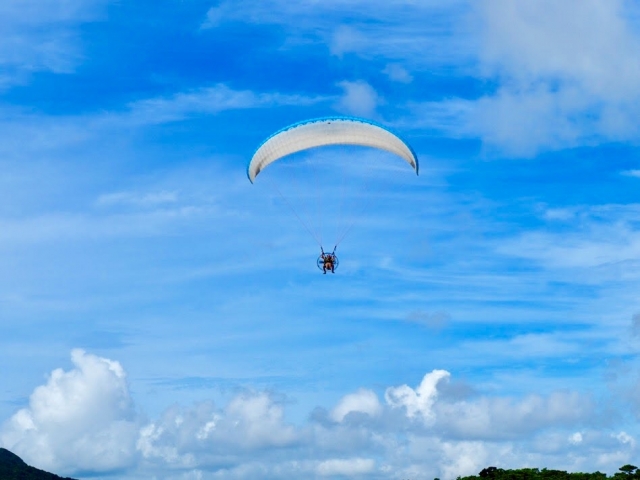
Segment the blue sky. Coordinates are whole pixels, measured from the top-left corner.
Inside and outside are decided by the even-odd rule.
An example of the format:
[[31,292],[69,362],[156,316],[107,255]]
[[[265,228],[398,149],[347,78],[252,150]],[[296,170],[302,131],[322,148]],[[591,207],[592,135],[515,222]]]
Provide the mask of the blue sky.
[[[640,11],[634,2],[619,0],[464,1],[258,0],[199,1],[5,0],[0,7],[0,170],[0,364],[0,444],[35,466],[78,478],[240,479],[339,478],[453,479],[493,465],[505,468],[540,467],[611,473],[638,458],[640,399],[640,204],[637,199],[640,182]],[[251,185],[244,170],[257,145],[274,131],[298,120],[336,114],[363,116],[391,127],[410,142],[422,162],[418,178],[392,157],[348,147],[300,156],[301,163],[360,159],[378,166],[362,174],[370,186],[365,212],[339,248],[341,264],[336,275],[323,276],[314,265],[319,249],[263,178]],[[323,184],[318,194],[329,216],[337,185]],[[302,193],[314,181],[300,177]]]

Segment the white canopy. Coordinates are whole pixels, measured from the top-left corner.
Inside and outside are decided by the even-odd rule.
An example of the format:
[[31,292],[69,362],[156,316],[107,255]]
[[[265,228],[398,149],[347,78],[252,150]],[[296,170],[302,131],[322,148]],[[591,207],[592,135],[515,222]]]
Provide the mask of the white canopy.
[[311,148],[329,145],[355,145],[364,146],[386,150],[397,155],[403,159],[418,173],[418,161],[416,155],[410,146],[396,135],[383,126],[364,119],[353,117],[326,117],[299,122],[283,129],[270,136],[259,147],[253,156],[247,170],[248,177],[252,183],[260,172],[269,165],[282,157]]

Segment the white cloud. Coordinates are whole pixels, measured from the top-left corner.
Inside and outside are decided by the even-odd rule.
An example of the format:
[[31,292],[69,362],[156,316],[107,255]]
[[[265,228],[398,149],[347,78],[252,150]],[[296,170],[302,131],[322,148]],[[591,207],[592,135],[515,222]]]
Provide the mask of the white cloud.
[[373,417],[378,416],[381,412],[382,408],[377,396],[372,390],[360,389],[356,393],[348,394],[341,399],[331,413],[331,418],[337,422],[342,422],[347,415],[352,412],[363,413]]
[[415,310],[407,314],[405,321],[419,323],[435,330],[439,330],[445,327],[451,321],[451,317],[447,312],[438,311],[431,313],[419,310]]
[[338,84],[344,91],[344,94],[336,106],[337,109],[346,113],[370,118],[376,116],[376,108],[381,104],[385,102],[368,83],[363,81],[343,81]]
[[411,74],[401,65],[396,63],[389,63],[382,72],[385,74],[392,80],[398,82],[407,84],[412,82],[413,78]]
[[[180,92],[170,96],[153,98],[136,101],[128,105],[128,112],[121,114],[115,114],[114,119],[119,127],[124,122],[138,125],[151,124],[157,124],[181,120],[190,116],[201,114],[212,114],[227,110],[231,110],[272,107],[277,106],[306,106],[328,100],[328,97],[309,97],[298,95],[288,95],[276,93],[257,93],[247,90],[234,90],[223,84],[219,84],[214,86],[202,88],[187,92]],[[107,115],[103,120],[110,119]]]
[[214,28],[220,25],[231,12],[232,14],[231,4],[227,2],[222,2],[221,4],[215,7],[211,7],[207,12],[205,20],[201,26],[202,29],[207,29]]
[[105,6],[109,0],[6,0],[0,3],[0,16],[3,20],[0,41],[0,64],[4,72],[0,79],[0,87],[23,81],[23,75],[37,71],[52,71],[58,73],[70,73],[82,59],[78,27],[82,23],[95,20],[101,17]]
[[640,178],[640,170],[634,169],[633,170],[629,170],[621,172],[622,175]]
[[577,213],[575,208],[552,208],[550,209],[545,209],[543,212],[543,217],[548,220],[567,221],[575,218]]
[[138,194],[134,192],[118,192],[100,195],[96,202],[98,206],[131,205],[145,207],[174,203],[178,201],[178,196],[177,192],[162,191],[143,194]]
[[371,473],[375,468],[375,461],[371,459],[357,458],[351,459],[333,459],[324,461],[319,464],[317,468],[317,473],[322,476],[357,476]]
[[74,350],[72,354],[73,370],[67,371],[58,368],[52,372],[46,384],[35,389],[30,398],[29,407],[19,410],[3,427],[0,438],[3,445],[23,458],[29,463],[43,469],[67,472],[82,470],[105,472],[130,466],[135,460],[134,444],[137,436],[138,424],[122,366],[117,362],[85,353],[81,350]]
[[443,459],[442,476],[446,478],[451,478],[468,475],[475,475],[490,463],[491,453],[492,448],[481,442],[473,442],[463,441],[461,442],[443,442],[442,447]]
[[635,439],[624,431],[618,433],[615,437],[618,440],[623,444],[627,444],[631,446],[635,446]]
[[[231,110],[263,109],[282,106],[302,107],[336,101],[337,96],[311,96],[282,94],[277,92],[254,92],[250,90],[236,90],[224,84],[216,85],[178,92],[168,95],[141,99],[128,104],[122,109],[85,115],[69,116],[58,115],[52,116],[32,114],[6,109],[0,111],[0,151],[4,160],[11,160],[17,164],[24,163],[24,157],[31,158],[30,166],[37,160],[42,163],[52,158],[56,160],[57,168],[51,170],[51,175],[60,174],[59,156],[64,156],[63,167],[68,165],[69,149],[74,151],[81,146],[88,150],[82,154],[101,159],[108,156],[112,162],[122,161],[123,155],[131,155],[128,142],[129,135],[144,127],[179,121],[201,115],[211,115]],[[5,164],[5,168],[16,168],[14,164]],[[39,163],[38,170],[43,168]]]
[[481,36],[483,41],[480,53],[483,67],[489,75],[497,74],[518,84],[531,85],[540,81],[560,80],[559,91],[573,84],[585,93],[592,94],[598,98],[624,100],[639,94],[640,60],[637,56],[640,40],[630,21],[623,0],[571,0],[559,3],[552,0],[530,1],[514,3],[507,0],[478,2],[483,20]]
[[549,427],[568,426],[579,424],[594,418],[593,406],[589,400],[575,393],[566,393],[556,392],[546,397],[532,395],[517,401],[505,398],[483,398],[473,401],[438,404],[435,409],[439,427],[444,429],[457,438],[468,439],[522,438],[532,433]]
[[283,410],[282,406],[277,404],[265,393],[254,395],[244,395],[238,396],[231,401],[225,410],[226,415],[233,420],[239,442],[251,447],[282,446],[292,443],[296,440],[296,434],[293,427],[284,424]]
[[455,438],[462,441],[516,438],[525,438],[534,432],[559,426],[566,427],[596,420],[593,404],[589,399],[576,393],[557,392],[547,396],[531,395],[521,399],[512,399],[500,397],[482,397],[470,400],[459,400],[440,398],[438,388],[442,381],[448,381],[451,375],[443,370],[435,370],[425,376],[416,390],[406,385],[388,388],[385,395],[386,402],[393,410],[402,407],[409,419],[418,419],[425,425],[445,434],[449,438]]
[[583,441],[583,437],[581,433],[579,432],[575,432],[569,439],[569,441],[574,444],[578,444],[582,442]]
[[[373,56],[385,58],[391,61],[405,61],[409,64],[430,65],[450,65],[453,59],[467,59],[470,51],[465,32],[455,26],[455,20],[469,9],[467,0],[453,0],[445,3],[434,1],[415,2],[410,0],[396,0],[380,3],[374,9],[366,0],[331,0],[320,2],[313,0],[294,2],[279,0],[226,0],[209,10],[201,28],[215,28],[224,22],[238,21],[256,24],[272,24],[282,26],[287,34],[287,44],[309,43],[309,41],[326,44],[333,55],[341,56],[347,53],[354,53],[369,58]],[[381,28],[384,33],[385,41],[380,41]]]
[[479,2],[478,7],[481,29],[478,55],[482,75],[497,79],[500,86],[497,91],[469,104],[472,113],[462,119],[461,133],[480,136],[487,145],[515,155],[531,156],[541,150],[555,149],[603,141],[637,140],[640,136],[640,60],[636,52],[640,49],[640,32],[630,23],[627,9],[632,4],[618,0],[574,0],[562,2],[547,0],[536,2],[512,2],[500,0]]
[[341,25],[335,29],[331,36],[330,45],[330,50],[332,54],[341,57],[346,53],[355,52],[360,50],[367,44],[367,40],[365,36],[352,27],[345,25]]
[[418,387],[413,389],[407,385],[388,388],[385,393],[385,398],[387,402],[391,407],[396,408],[404,407],[409,418],[419,415],[425,423],[429,424],[435,420],[435,415],[433,411],[433,407],[438,395],[437,386],[441,381],[449,379],[450,373],[443,370],[434,370],[430,373],[426,374]]
[[[533,395],[518,399],[485,396],[475,400],[461,401],[438,395],[438,386],[451,375],[440,369],[427,373],[416,390],[405,385],[387,388],[385,405],[380,403],[373,391],[362,389],[344,396],[329,415],[335,422],[313,421],[300,425],[286,423],[283,405],[266,392],[246,392],[233,396],[223,408],[211,402],[200,402],[187,409],[174,404],[155,420],[143,422],[138,418],[129,395],[125,372],[119,363],[75,350],[72,357],[74,368],[70,371],[54,370],[46,385],[36,388],[27,407],[16,412],[0,431],[0,443],[39,467],[60,472],[106,473],[118,470],[118,478],[151,478],[160,474],[165,478],[320,478],[336,476],[384,479],[393,474],[415,477],[438,476],[448,478],[476,473],[487,465],[518,466],[523,462],[552,468],[593,467],[611,469],[631,460],[637,451],[633,432],[590,428],[584,399],[576,394],[557,393],[546,397]],[[352,411],[369,415],[371,422],[344,422]]]
[[564,97],[560,97],[547,85],[533,85],[523,90],[502,87],[495,95],[484,97],[473,103],[473,112],[466,118],[465,133],[479,136],[489,146],[503,149],[508,153],[524,156],[533,156],[541,147],[552,149],[574,145],[585,136],[591,136],[591,132],[587,132],[577,124],[574,118],[579,111],[587,108],[587,99],[579,94],[571,95],[569,105],[564,104]]
[[255,394],[242,394],[234,397],[224,409],[216,408],[212,402],[200,403],[189,409],[174,407],[167,409],[160,419],[150,423],[142,428],[137,445],[145,460],[157,465],[167,464],[174,468],[193,468],[204,463],[214,466],[224,465],[229,459],[263,450],[275,450],[295,444],[298,440],[299,433],[291,426],[284,423],[282,407],[264,392]]
[[[640,234],[635,227],[640,213],[640,205],[634,204],[625,205],[603,205],[574,209],[574,216],[566,215],[562,216],[569,226],[573,226],[572,230],[556,233],[548,230],[532,231],[502,242],[497,248],[500,253],[530,259],[554,268],[584,268],[629,263],[630,270],[634,268],[634,263],[640,255]],[[556,220],[553,215],[551,220]]]
[[5,229],[0,233],[0,245],[57,242],[61,240],[69,241],[74,240],[99,239],[103,240],[118,237],[144,237],[162,235],[188,227],[187,220],[192,220],[196,218],[210,218],[217,216],[215,206],[172,205],[168,208],[160,208],[156,205],[147,204],[149,208],[139,211],[118,213],[103,215],[97,215],[66,213],[56,213],[40,215],[22,220],[9,219],[0,221],[0,225]]

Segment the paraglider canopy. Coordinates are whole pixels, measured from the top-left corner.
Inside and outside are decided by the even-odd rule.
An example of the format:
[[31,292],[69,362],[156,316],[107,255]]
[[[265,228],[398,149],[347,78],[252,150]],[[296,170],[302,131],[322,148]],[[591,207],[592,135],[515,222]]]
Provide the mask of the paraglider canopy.
[[253,183],[258,174],[269,165],[281,158],[294,153],[316,147],[330,145],[356,145],[381,149],[393,153],[405,160],[414,170],[418,175],[418,160],[414,151],[405,141],[385,127],[369,120],[353,117],[336,116],[312,119],[296,123],[280,130],[269,137],[259,146],[252,158],[247,170],[248,179]]

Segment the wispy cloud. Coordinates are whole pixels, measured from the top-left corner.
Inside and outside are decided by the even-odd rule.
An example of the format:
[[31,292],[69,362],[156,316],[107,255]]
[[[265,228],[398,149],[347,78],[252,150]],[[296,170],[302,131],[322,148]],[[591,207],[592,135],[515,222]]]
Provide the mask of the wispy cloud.
[[[256,92],[249,90],[236,90],[224,84],[217,85],[177,92],[170,95],[145,98],[132,102],[118,109],[73,115],[60,115],[52,116],[28,113],[18,109],[0,109],[0,124],[2,128],[0,150],[8,158],[22,157],[28,153],[39,160],[55,157],[67,149],[80,146],[87,148],[100,145],[104,146],[92,155],[103,155],[106,150],[125,143],[131,134],[139,133],[145,127],[181,121],[199,116],[214,115],[225,111],[293,107],[303,108],[324,103],[328,105],[337,101],[338,96],[311,96],[273,92]],[[118,157],[125,153],[120,151]]]
[[2,36],[0,38],[0,65],[4,73],[0,76],[0,88],[22,81],[25,74],[38,71],[51,71],[57,73],[69,73],[82,61],[82,51],[79,27],[82,23],[99,19],[104,13],[104,7],[108,4],[108,0],[75,0],[63,2],[52,0],[35,1],[7,0],[0,7],[0,16],[3,20]]
[[162,123],[178,121],[193,115],[215,114],[222,111],[285,106],[293,106],[304,107],[327,101],[331,98],[319,96],[314,97],[276,93],[257,93],[247,90],[235,90],[222,83],[211,87],[206,87],[187,92],[180,92],[170,96],[139,100],[128,105],[128,112],[121,115],[116,115],[116,121],[122,121],[140,125]]
[[[470,10],[467,0],[455,0],[444,5],[440,2],[426,1],[417,3],[407,0],[393,0],[370,9],[370,3],[362,1],[331,0],[323,3],[310,0],[292,3],[280,0],[257,1],[253,0],[231,1],[226,1],[210,9],[202,25],[204,29],[216,27],[227,21],[239,21],[248,23],[281,25],[287,31],[289,43],[306,43],[310,40],[328,45],[334,55],[341,56],[347,53],[354,53],[365,56],[379,56],[392,60],[402,60],[411,65],[438,65],[451,64],[453,58],[462,59],[468,58],[469,48],[464,29],[460,28],[454,19]],[[385,42],[378,41],[381,27],[384,31]]]
[[565,268],[580,268],[619,264],[627,261],[634,265],[640,254],[640,234],[635,225],[640,219],[640,205],[609,205],[586,207],[574,210],[571,214],[553,211],[545,216],[551,221],[562,220],[568,224],[574,226],[574,230],[570,232],[565,231],[556,233],[541,231],[531,231],[504,242],[500,248],[501,252],[537,260],[547,264]]
[[132,205],[146,207],[174,203],[178,201],[178,192],[161,191],[159,192],[139,194],[132,192],[118,192],[100,195],[96,202],[98,206]]

